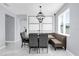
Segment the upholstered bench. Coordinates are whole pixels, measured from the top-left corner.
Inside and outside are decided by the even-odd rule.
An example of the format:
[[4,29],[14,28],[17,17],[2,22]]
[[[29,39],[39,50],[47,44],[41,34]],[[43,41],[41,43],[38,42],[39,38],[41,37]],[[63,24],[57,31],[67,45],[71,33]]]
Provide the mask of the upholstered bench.
[[66,51],[66,36],[58,34],[59,33],[53,33],[53,34],[48,36],[49,40],[49,42],[53,47],[54,45],[55,51],[57,47],[61,47],[65,49]]
[[52,45],[53,45],[56,51],[57,46],[58,47],[62,47],[63,43],[62,45],[62,42],[56,39],[51,39]]
[[50,39],[55,39],[55,37],[49,34],[48,37]]
[[53,39],[55,39],[55,37],[50,34],[48,34],[48,40],[49,44],[51,44],[50,40]]

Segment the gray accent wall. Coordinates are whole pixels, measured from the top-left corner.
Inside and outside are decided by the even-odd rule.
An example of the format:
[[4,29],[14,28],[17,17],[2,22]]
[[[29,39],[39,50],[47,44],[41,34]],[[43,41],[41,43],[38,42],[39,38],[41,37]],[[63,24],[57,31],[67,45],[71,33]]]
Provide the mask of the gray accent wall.
[[[62,8],[56,13],[56,18],[59,18],[58,17],[59,13],[60,14],[68,8],[70,9],[70,36],[67,37],[67,50],[68,50],[75,55],[78,55],[79,57],[79,25],[78,27],[79,23],[79,2],[78,4],[76,3],[71,3],[73,4],[69,3],[71,4],[64,4]],[[57,19],[56,19],[56,30],[57,30],[57,29],[58,23],[57,25],[58,19]],[[57,31],[56,31],[56,32],[57,32]]]
[[8,41],[14,41],[15,39],[15,18],[11,16],[7,15],[5,15],[5,40]]

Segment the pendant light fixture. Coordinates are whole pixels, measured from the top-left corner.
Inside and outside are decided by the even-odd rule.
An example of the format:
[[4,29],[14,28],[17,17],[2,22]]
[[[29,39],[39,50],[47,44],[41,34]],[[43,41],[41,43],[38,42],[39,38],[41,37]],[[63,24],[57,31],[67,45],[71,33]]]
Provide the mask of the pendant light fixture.
[[39,23],[43,23],[42,22],[45,17],[41,10],[42,6],[40,6],[40,10],[37,15],[36,18],[38,19]]

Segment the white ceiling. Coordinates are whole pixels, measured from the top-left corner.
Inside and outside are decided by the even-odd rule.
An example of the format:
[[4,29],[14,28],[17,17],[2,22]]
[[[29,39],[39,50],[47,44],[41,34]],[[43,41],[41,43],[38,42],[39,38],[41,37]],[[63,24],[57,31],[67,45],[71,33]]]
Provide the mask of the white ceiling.
[[1,4],[4,6],[9,10],[14,13],[18,15],[24,15],[22,14],[27,15],[33,16],[38,14],[37,13],[39,12],[39,7],[41,4],[42,8],[42,13],[43,11],[44,15],[53,15],[55,13],[62,7],[63,3],[9,3],[5,4]]

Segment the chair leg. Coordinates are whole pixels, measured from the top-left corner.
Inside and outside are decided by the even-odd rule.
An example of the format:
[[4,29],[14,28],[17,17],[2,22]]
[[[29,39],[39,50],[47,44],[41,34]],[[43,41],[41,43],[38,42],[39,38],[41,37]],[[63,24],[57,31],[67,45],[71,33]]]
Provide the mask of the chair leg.
[[23,43],[22,42],[21,49],[23,47]]
[[31,48],[29,46],[29,55],[30,53]]
[[42,50],[43,52],[43,47]]
[[24,45],[26,45],[25,42]]
[[40,47],[39,49],[39,54],[40,52]]
[[38,53],[38,47],[37,49],[37,55]]
[[55,46],[55,50],[56,52],[56,48]]
[[56,48],[54,44],[54,48],[56,52]]
[[66,50],[66,47],[63,48]]
[[47,54],[48,52],[48,46],[47,48]]

